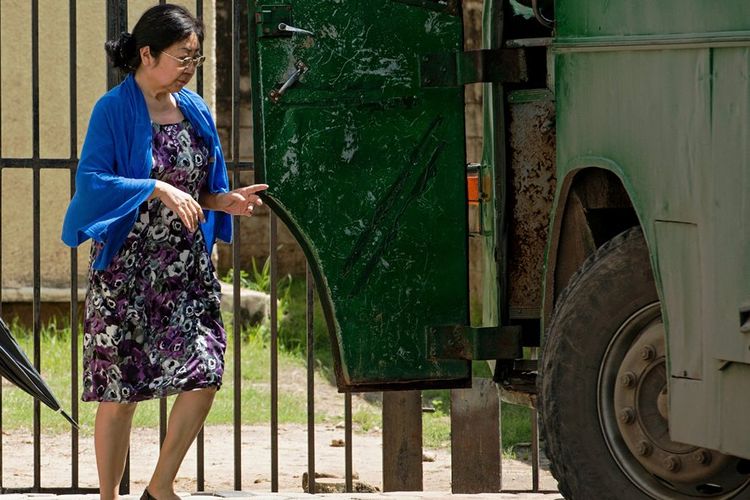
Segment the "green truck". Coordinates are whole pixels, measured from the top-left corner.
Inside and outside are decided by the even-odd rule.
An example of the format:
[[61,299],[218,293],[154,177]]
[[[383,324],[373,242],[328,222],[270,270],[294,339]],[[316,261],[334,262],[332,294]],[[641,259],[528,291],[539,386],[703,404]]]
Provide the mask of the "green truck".
[[[561,0],[485,0],[482,50],[465,51],[461,6],[459,0],[289,0],[251,3],[250,36],[256,179],[269,184],[267,202],[297,237],[310,263],[331,336],[340,391],[468,387],[472,361],[490,360],[505,398],[539,407],[545,448],[562,493],[569,499],[635,499],[750,498],[750,229],[750,2],[739,0]],[[464,94],[467,84],[484,85],[484,156],[480,164],[466,165]]]

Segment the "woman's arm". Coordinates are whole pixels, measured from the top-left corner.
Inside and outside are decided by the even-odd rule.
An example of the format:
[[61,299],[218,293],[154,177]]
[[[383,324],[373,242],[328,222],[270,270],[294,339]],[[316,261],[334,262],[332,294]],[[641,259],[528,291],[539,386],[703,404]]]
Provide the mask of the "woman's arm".
[[222,211],[232,215],[237,215],[248,216],[252,215],[254,207],[263,205],[262,199],[255,193],[267,189],[269,185],[263,184],[256,184],[243,187],[224,193],[210,193],[204,190],[200,193],[199,200],[200,205],[205,209],[210,210]]
[[200,193],[198,201],[202,208],[206,210],[220,210],[220,204],[218,200],[219,196],[223,193],[210,193],[204,190],[203,189]]
[[110,227],[126,220],[134,210],[152,194],[155,183],[155,179],[126,177],[120,174],[116,168],[118,161],[116,153],[127,145],[115,129],[110,116],[118,106],[111,96],[106,96],[98,100],[92,111],[81,155],[76,172],[76,192],[68,207],[63,225],[62,238],[68,246],[76,246],[90,238],[103,242]]

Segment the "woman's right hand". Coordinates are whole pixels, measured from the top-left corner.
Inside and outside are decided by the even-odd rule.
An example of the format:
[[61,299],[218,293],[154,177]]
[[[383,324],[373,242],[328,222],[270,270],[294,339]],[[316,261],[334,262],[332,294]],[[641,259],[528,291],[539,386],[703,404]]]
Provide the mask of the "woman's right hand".
[[197,228],[200,222],[205,222],[205,217],[202,208],[199,204],[191,195],[163,181],[157,180],[154,191],[148,199],[158,198],[167,207],[175,212],[180,218],[185,226],[190,232],[194,232]]

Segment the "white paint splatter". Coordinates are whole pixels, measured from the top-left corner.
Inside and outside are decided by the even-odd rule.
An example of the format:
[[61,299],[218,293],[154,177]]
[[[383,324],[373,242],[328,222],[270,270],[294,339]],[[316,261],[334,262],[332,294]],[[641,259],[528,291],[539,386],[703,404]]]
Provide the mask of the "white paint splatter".
[[428,14],[428,18],[425,22],[424,28],[426,33],[430,33],[432,31],[439,16],[439,13],[435,12],[432,12]]
[[379,66],[377,67],[366,67],[360,66],[355,68],[354,73],[358,75],[369,75],[386,76],[386,77],[395,75],[401,68],[401,62],[397,59],[384,57],[378,60]]
[[323,37],[327,37],[331,39],[336,39],[340,36],[337,29],[333,24],[328,24],[321,27],[320,32]]
[[356,133],[357,131],[352,122],[352,117],[350,113],[347,124],[344,131],[344,146],[341,153],[341,159],[347,163],[351,162],[354,155],[359,148],[356,142]]
[[[285,171],[280,180],[281,183],[286,182],[289,178],[297,176],[299,172],[299,161],[297,152],[295,148],[291,147],[285,153],[282,158],[282,161]],[[291,141],[293,145],[297,142],[294,137]]]

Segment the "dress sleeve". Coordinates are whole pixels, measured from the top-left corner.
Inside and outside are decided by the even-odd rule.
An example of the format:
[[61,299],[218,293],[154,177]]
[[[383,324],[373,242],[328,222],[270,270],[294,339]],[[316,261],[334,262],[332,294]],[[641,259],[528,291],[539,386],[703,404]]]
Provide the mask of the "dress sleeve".
[[101,98],[93,109],[76,174],[76,191],[67,210],[63,225],[62,238],[64,243],[71,247],[79,245],[90,238],[100,242],[106,241],[107,230],[110,226],[131,214],[142,203],[148,199],[155,187],[155,179],[135,179],[122,176],[118,167],[118,156],[125,159],[128,155],[117,155],[118,148],[128,148],[124,130],[117,136],[108,112],[107,100]]

